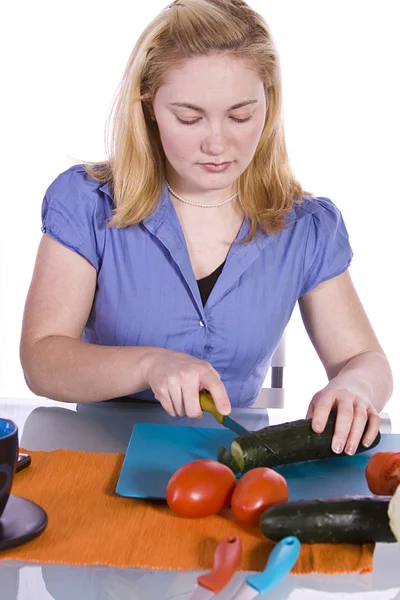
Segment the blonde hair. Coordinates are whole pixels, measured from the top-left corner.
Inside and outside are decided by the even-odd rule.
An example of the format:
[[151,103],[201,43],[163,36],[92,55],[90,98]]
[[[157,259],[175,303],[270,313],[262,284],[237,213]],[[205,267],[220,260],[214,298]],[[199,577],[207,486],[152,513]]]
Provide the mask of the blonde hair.
[[283,126],[281,79],[277,53],[268,26],[262,17],[241,0],[177,0],[159,14],[145,29],[134,46],[117,92],[107,124],[114,118],[110,137],[106,135],[107,160],[100,162],[84,162],[85,171],[98,182],[110,182],[115,208],[109,225],[120,228],[140,223],[157,208],[165,178],[165,157],[156,123],[152,121],[149,108],[158,89],[163,85],[170,71],[178,69],[190,58],[223,53],[245,61],[257,72],[263,82],[267,101],[267,113],[265,125],[252,161],[237,181],[238,198],[250,224],[249,241],[253,238],[258,225],[266,232],[274,234],[285,228],[285,216],[296,202],[300,202],[303,195],[308,195],[294,178],[289,165]]

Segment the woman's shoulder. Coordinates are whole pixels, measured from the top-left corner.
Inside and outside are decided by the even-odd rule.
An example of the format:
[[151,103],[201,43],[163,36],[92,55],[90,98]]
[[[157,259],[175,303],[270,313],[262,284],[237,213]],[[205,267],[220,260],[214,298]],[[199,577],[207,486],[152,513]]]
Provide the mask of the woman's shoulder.
[[87,210],[92,211],[98,210],[111,216],[113,202],[108,183],[102,183],[92,178],[87,172],[83,164],[76,164],[62,172],[51,182],[46,191],[44,205],[49,204],[49,209],[56,204],[59,209],[63,207],[67,212]]
[[339,220],[341,217],[341,212],[333,200],[327,197],[321,196],[303,196],[301,202],[294,204],[289,214],[289,221],[295,222],[305,218],[313,214],[313,219],[322,220]]
[[42,231],[70,249],[74,250],[89,260],[98,269],[105,243],[105,233],[107,224],[112,212],[112,199],[109,193],[107,185],[93,179],[86,171],[83,165],[75,165],[60,173],[47,188],[42,204]]
[[320,196],[316,197],[307,196],[303,198],[301,203],[295,207],[298,218],[298,223],[304,223],[306,227],[300,228],[301,238],[304,242],[304,279],[300,297],[315,288],[319,283],[343,273],[350,266],[353,254],[346,226],[340,210],[330,198]]

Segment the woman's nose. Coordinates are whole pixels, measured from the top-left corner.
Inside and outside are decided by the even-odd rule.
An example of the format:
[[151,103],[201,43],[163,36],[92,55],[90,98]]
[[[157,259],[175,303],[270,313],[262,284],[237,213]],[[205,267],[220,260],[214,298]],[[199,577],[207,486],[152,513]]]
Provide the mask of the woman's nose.
[[202,145],[202,150],[207,154],[215,156],[223,156],[226,148],[227,143],[226,136],[224,133],[222,125],[212,125],[209,129],[203,138]]

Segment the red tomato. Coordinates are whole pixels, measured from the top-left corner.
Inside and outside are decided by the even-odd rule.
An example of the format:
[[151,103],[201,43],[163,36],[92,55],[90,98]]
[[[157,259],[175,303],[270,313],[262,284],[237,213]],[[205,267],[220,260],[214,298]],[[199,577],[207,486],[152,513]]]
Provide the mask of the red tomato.
[[366,478],[368,486],[371,492],[376,495],[393,495],[400,483],[400,452],[388,451],[382,451],[374,453],[370,458],[365,471]]
[[254,525],[258,525],[261,516],[264,511],[271,506],[288,500],[288,486],[284,477],[272,469],[264,467],[260,467],[252,469],[243,475],[237,484],[232,496],[231,502],[231,506],[234,517],[238,520],[249,523]]
[[217,513],[228,506],[236,483],[235,475],[227,466],[213,460],[205,459],[199,459],[186,464],[176,471],[169,481],[166,493],[166,499],[169,507],[179,516],[191,518],[204,517]]

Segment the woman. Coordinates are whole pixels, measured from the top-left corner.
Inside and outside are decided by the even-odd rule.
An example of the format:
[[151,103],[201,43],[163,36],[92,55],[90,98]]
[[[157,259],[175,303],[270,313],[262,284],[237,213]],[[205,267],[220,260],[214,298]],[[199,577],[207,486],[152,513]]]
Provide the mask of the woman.
[[112,142],[107,162],[76,165],[59,175],[47,190],[43,205],[43,234],[26,306],[21,341],[21,360],[28,386],[37,394],[64,401],[89,403],[123,396],[158,401],[171,416],[200,417],[199,390],[208,389],[221,413],[228,414],[232,406],[250,406],[255,402],[269,366],[269,360],[282,335],[297,301],[308,333],[325,368],[329,383],[312,398],[307,415],[313,418],[313,430],[322,432],[332,407],[338,408],[332,447],[335,452],[353,454],[361,439],[366,448],[375,439],[380,423],[379,414],[391,395],[392,381],[389,364],[364,311],[348,273],[352,253],[342,215],[330,199],[313,197],[295,180],[288,163],[281,113],[281,87],[278,57],[265,20],[240,0],[178,0],[160,13],[141,35],[128,62],[115,104]]

